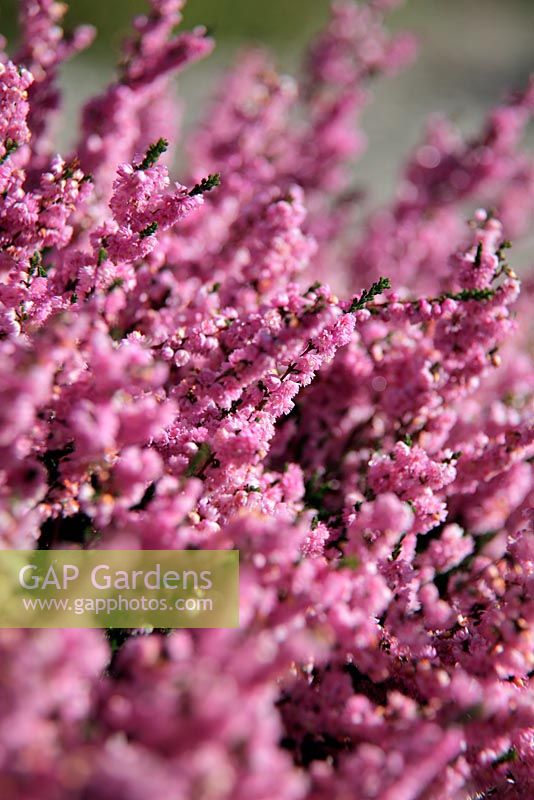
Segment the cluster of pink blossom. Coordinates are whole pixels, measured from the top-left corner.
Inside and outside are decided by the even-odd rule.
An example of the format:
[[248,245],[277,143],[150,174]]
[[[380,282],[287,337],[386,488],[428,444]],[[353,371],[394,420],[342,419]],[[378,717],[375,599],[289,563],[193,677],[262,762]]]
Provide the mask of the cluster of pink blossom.
[[92,41],[89,27],[68,35],[60,28],[64,5],[51,0],[21,0],[21,45],[13,60],[0,51],[0,547],[5,548],[239,549],[241,562],[240,629],[158,633],[0,630],[0,797],[15,800],[460,800],[477,797],[522,800],[534,796],[534,594],[533,365],[528,327],[533,281],[520,282],[507,260],[508,236],[521,237],[534,219],[534,159],[521,148],[521,134],[534,110],[534,83],[493,110],[479,135],[467,141],[444,120],[435,120],[410,158],[394,201],[355,226],[360,197],[350,187],[351,164],[365,144],[357,119],[377,76],[394,74],[415,55],[411,36],[388,34],[383,21],[394,0],[335,3],[329,24],[309,50],[301,83],[278,74],[264,52],[248,53],[229,74],[188,147],[189,174],[173,184],[163,154],[181,139],[168,79],[213,48],[204,29],[175,34],[184,0],[151,0],[149,14],[136,19],[115,82],[84,107],[79,143],[65,159],[53,153],[48,124],[58,103],[57,74],[60,63]]

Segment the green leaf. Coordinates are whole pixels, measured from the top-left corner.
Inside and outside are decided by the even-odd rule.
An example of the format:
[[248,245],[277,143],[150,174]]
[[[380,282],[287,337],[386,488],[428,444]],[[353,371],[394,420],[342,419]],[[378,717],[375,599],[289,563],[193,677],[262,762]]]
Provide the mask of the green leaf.
[[360,563],[358,558],[354,555],[349,555],[351,556],[346,556],[341,558],[337,563],[338,569],[346,568],[350,569],[355,570],[359,567]]
[[141,230],[139,234],[141,238],[146,238],[152,235],[157,231],[158,227],[158,223],[154,221],[148,225],[143,229]]
[[208,443],[202,443],[195,454],[191,458],[186,471],[186,477],[195,477],[201,474],[213,457],[212,451]]
[[135,167],[136,170],[145,170],[157,163],[159,157],[168,149],[168,141],[161,137],[158,141],[150,145],[147,150],[144,158],[140,164]]
[[2,165],[10,156],[12,154],[18,150],[19,146],[18,142],[17,142],[10,138],[7,138],[4,143],[5,151],[6,151],[4,155],[0,160],[0,165]]
[[189,195],[191,197],[207,192],[220,185],[221,181],[221,177],[219,173],[207,175],[209,177],[204,178],[190,190]]
[[363,291],[360,297],[354,299],[349,309],[349,313],[364,309],[367,303],[371,302],[376,296],[384,292],[387,289],[392,287],[389,279],[384,277],[380,277],[379,280],[372,284],[370,288]]
[[495,767],[507,763],[512,762],[517,760],[518,755],[516,750],[512,745],[509,749],[492,761],[492,766]]

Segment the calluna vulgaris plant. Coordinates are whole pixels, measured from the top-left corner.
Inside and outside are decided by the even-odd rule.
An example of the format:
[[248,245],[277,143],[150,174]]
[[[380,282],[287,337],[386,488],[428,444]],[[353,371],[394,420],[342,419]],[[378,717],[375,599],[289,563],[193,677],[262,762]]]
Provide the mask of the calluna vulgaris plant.
[[[1,546],[5,548],[239,548],[241,555],[241,628],[167,633],[5,630],[0,632],[0,797],[9,800],[416,800],[534,797],[533,594],[532,361],[528,353],[528,305],[534,286],[526,277],[522,291],[505,249],[529,228],[534,210],[534,162],[519,143],[534,106],[533,83],[490,112],[479,134],[468,141],[444,119],[435,120],[409,159],[393,202],[356,226],[360,206],[349,166],[363,148],[356,118],[368,100],[370,82],[403,68],[415,55],[412,37],[388,35],[382,19],[395,0],[335,4],[328,27],[310,47],[301,83],[279,75],[263,52],[245,55],[225,79],[204,121],[185,144],[180,144],[169,79],[213,49],[205,29],[175,34],[183,0],[152,0],[148,15],[135,19],[114,83],[85,105],[77,147],[65,158],[52,154],[49,121],[58,103],[57,74],[61,62],[91,43],[92,29],[61,32],[63,6],[50,0],[21,0],[21,47],[11,58],[0,54],[0,362]],[[183,184],[169,180],[169,147],[177,144],[190,154]]]

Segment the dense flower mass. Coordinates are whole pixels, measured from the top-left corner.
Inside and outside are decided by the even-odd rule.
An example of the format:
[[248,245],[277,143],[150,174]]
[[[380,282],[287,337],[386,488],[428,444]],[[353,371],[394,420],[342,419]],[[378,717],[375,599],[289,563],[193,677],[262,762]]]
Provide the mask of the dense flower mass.
[[365,144],[357,122],[374,80],[405,67],[416,52],[411,35],[389,35],[383,19],[396,0],[334,3],[330,22],[309,49],[300,83],[278,74],[265,53],[246,54],[226,77],[205,119],[186,144],[191,160],[179,184],[169,178],[170,146],[181,146],[169,79],[213,48],[205,29],[174,33],[184,0],[151,0],[148,15],[135,19],[115,82],[85,105],[77,147],[63,158],[51,150],[49,124],[59,100],[56,76],[62,62],[92,41],[91,28],[62,33],[63,5],[52,0],[21,0],[21,45],[11,58],[0,52],[0,546],[6,548],[239,549],[241,562],[240,629],[172,633],[0,630],[0,797],[13,800],[460,800],[476,798],[522,799],[534,796],[534,594],[532,364],[529,309],[534,283],[526,276],[521,289],[506,249],[531,226],[534,212],[534,160],[521,147],[521,135],[534,110],[534,83],[513,95],[490,113],[479,134],[468,140],[446,120],[435,120],[408,159],[396,197],[357,227],[350,166]]

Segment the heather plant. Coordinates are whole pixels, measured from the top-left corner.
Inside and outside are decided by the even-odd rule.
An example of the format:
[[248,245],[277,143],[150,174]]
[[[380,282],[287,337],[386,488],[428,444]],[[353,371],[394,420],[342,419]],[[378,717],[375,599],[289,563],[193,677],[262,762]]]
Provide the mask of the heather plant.
[[[530,305],[534,284],[527,274],[521,288],[508,247],[533,225],[534,162],[520,141],[534,107],[532,82],[490,112],[479,134],[467,139],[445,119],[434,120],[408,159],[394,199],[356,226],[359,198],[352,188],[352,166],[365,144],[358,120],[375,80],[406,67],[416,51],[412,36],[388,34],[383,18],[396,0],[334,3],[329,24],[310,46],[299,82],[278,74],[266,53],[250,52],[226,75],[210,108],[188,142],[181,140],[170,78],[210,52],[214,44],[204,29],[175,33],[183,0],[151,0],[148,14],[135,19],[113,83],[84,106],[76,148],[61,158],[50,145],[50,123],[59,102],[57,72],[63,61],[92,42],[91,28],[62,32],[63,5],[49,0],[20,0],[21,42],[12,59],[0,53],[0,540],[2,548],[239,549],[241,556],[240,629],[161,632],[0,630],[0,797],[10,800],[418,800],[519,799],[534,797],[532,457],[534,453]],[[178,146],[190,155],[179,184],[170,178],[172,152]]]

